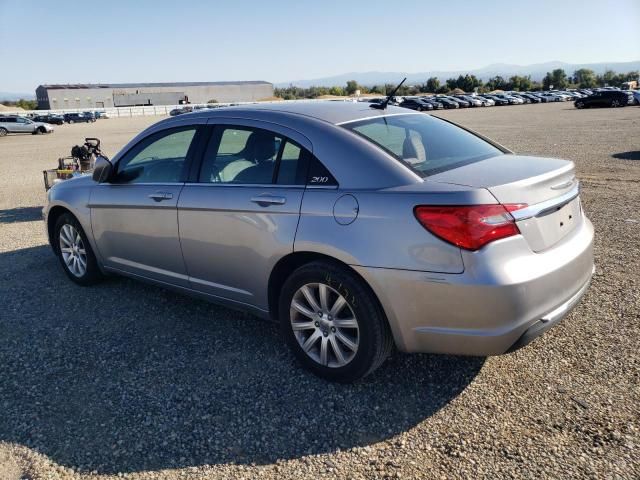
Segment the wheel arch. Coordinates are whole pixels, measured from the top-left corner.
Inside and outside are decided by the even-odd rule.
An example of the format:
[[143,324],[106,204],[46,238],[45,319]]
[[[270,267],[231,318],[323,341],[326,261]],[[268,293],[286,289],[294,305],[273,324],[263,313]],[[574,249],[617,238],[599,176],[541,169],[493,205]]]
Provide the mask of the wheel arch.
[[49,211],[47,217],[47,225],[46,225],[49,242],[53,250],[57,255],[57,242],[53,241],[55,232],[54,233],[55,226],[57,221],[63,214],[68,213],[75,216],[72,211],[67,208],[63,206],[59,205],[54,205]]
[[363,284],[369,291],[383,314],[388,326],[389,324],[385,310],[380,300],[371,286],[362,275],[346,263],[334,257],[321,253],[310,251],[297,251],[289,254],[279,260],[275,265],[270,274],[268,284],[268,301],[269,313],[272,320],[278,321],[279,313],[279,300],[281,288],[286,279],[298,268],[304,265],[317,261],[324,261],[345,269],[361,280]]

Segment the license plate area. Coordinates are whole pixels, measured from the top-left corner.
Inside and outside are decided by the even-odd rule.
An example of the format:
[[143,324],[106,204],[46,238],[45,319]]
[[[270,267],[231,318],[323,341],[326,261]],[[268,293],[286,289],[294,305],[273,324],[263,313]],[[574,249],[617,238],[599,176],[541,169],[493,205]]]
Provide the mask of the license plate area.
[[545,212],[535,217],[516,222],[521,232],[526,239],[533,251],[541,251],[551,247],[572,232],[578,226],[582,219],[579,196],[567,203]]

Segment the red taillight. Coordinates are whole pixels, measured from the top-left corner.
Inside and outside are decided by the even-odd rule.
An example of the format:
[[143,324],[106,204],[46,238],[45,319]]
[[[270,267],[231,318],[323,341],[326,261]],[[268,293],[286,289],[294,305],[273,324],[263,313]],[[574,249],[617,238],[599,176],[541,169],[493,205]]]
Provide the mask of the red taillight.
[[477,250],[492,241],[515,235],[520,233],[514,219],[509,212],[525,207],[525,204],[492,204],[490,205],[456,206],[417,206],[414,211],[416,217],[423,227],[440,238],[463,249],[472,250]]

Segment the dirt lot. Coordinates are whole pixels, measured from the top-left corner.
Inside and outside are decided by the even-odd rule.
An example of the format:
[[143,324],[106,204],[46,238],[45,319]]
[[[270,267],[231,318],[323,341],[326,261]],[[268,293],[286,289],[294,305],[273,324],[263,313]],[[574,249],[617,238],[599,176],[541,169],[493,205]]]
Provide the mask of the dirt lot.
[[396,354],[368,380],[351,387],[326,383],[302,371],[283,345],[274,326],[245,315],[122,278],[113,278],[95,288],[80,288],[68,281],[47,245],[39,212],[45,200],[41,173],[85,136],[99,136],[110,155],[155,118],[111,119],[87,125],[60,126],[49,136],[11,136],[0,139],[0,452],[0,480],[101,477],[154,478],[570,478],[640,478],[640,107],[578,111],[564,103],[451,111],[440,114],[481,132],[518,152],[573,159],[583,186],[582,202],[596,229],[597,272],[588,295],[563,323],[525,349],[509,355],[489,359]]

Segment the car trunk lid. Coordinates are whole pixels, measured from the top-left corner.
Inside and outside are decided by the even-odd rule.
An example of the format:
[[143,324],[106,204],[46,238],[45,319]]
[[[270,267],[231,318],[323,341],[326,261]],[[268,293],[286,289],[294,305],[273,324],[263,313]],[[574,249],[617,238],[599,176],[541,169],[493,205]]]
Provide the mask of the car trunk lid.
[[561,240],[577,227],[582,218],[578,193],[578,183],[575,177],[575,166],[572,162],[564,160],[507,154],[500,155],[428,177],[429,181],[454,184],[487,189],[501,204],[527,204],[511,212],[515,219],[519,229],[533,251],[539,252],[550,248]]

